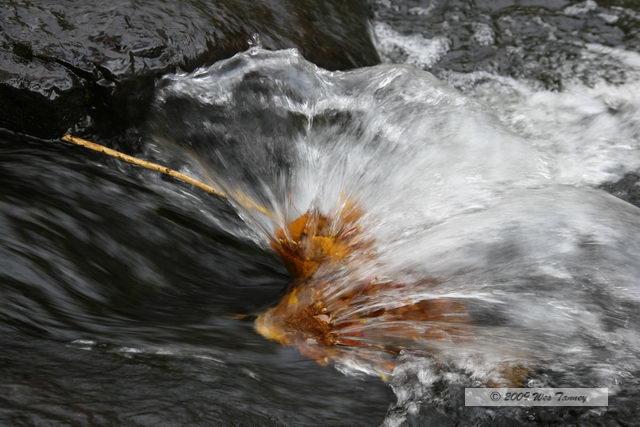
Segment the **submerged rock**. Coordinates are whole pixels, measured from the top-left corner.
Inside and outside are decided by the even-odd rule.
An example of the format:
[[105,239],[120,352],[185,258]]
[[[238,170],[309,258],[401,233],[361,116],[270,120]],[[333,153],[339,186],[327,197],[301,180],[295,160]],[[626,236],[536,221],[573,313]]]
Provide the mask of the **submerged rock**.
[[98,125],[101,133],[116,131],[141,120],[152,95],[155,79],[163,74],[210,64],[247,48],[253,34],[258,34],[264,47],[269,49],[298,48],[305,57],[325,68],[340,69],[371,65],[378,62],[378,55],[372,43],[368,27],[368,3],[364,0],[343,1],[287,0],[229,0],[216,2],[151,0],[102,2],[88,0],[79,4],[71,0],[62,0],[57,2],[16,0],[0,10],[0,127],[42,137],[56,137],[88,116]]
[[627,173],[620,180],[602,185],[602,189],[636,206],[640,207],[640,174],[636,173]]

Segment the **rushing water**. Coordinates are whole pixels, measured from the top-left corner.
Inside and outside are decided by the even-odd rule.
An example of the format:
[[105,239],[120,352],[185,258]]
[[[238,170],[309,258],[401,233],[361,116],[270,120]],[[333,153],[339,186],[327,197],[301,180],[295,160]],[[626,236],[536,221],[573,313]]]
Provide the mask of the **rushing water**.
[[[640,333],[640,209],[598,188],[640,170],[640,57],[628,46],[612,47],[615,30],[569,32],[562,20],[603,20],[613,28],[639,18],[631,8],[565,4],[549,15],[524,9],[446,8],[438,2],[379,2],[375,29],[380,50],[390,64],[333,74],[315,67],[294,51],[270,52],[255,48],[190,75],[169,76],[160,84],[142,154],[214,183],[233,196],[230,204],[159,176],[76,149],[5,135],[0,146],[0,228],[4,237],[0,245],[2,368],[0,421],[6,424],[126,424],[357,425],[413,423],[504,425],[553,422],[633,424],[637,416]],[[336,290],[344,290],[371,276],[411,284],[354,305],[352,311],[446,297],[464,302],[471,319],[471,340],[414,340],[398,358],[388,386],[371,374],[376,369],[346,354],[334,367],[324,367],[255,333],[251,322],[233,315],[259,312],[278,301],[289,279],[267,245],[272,232],[312,208],[328,213],[339,208],[347,196],[363,209],[362,231],[373,244],[375,258],[358,259],[330,274]],[[504,363],[528,367],[528,385],[610,387],[609,409],[472,409],[463,407],[462,388],[500,379]],[[499,41],[512,44],[512,58],[488,61],[468,55],[481,47],[492,49]],[[372,322],[370,339],[383,344],[394,338],[383,323]],[[533,20],[541,43],[517,34],[518,21]],[[540,66],[539,46],[566,54]],[[248,198],[274,213],[269,217],[252,208]],[[438,280],[438,287],[414,285],[425,279]],[[430,18],[442,24],[425,30],[421,24]]]
[[[411,343],[391,379],[401,402],[409,408],[415,400],[434,399],[427,387],[438,381],[480,383],[500,379],[499,369],[506,363],[525,364],[533,370],[544,368],[544,375],[530,374],[530,382],[542,385],[607,386],[616,391],[623,378],[636,376],[640,320],[640,209],[598,190],[588,189],[594,175],[620,174],[638,165],[637,147],[626,143],[627,155],[615,163],[619,148],[608,143],[603,162],[592,162],[585,179],[564,169],[578,166],[555,144],[516,134],[501,125],[485,106],[444,85],[428,73],[404,66],[386,65],[343,73],[322,72],[292,51],[268,52],[257,48],[194,74],[169,77],[159,93],[153,130],[159,140],[175,144],[197,159],[213,180],[230,195],[244,195],[235,202],[240,213],[264,242],[278,228],[313,208],[329,215],[346,196],[366,212],[361,224],[366,239],[374,240],[374,260],[354,259],[330,277],[336,294],[345,293],[366,276],[412,284],[354,303],[352,311],[397,307],[401,302],[446,298],[463,302],[471,314],[473,338],[464,342],[428,340]],[[374,319],[366,325],[369,342],[383,345],[396,338],[382,319]],[[347,355],[339,364],[346,373],[376,370]],[[430,358],[416,358],[413,349],[436,351],[445,368],[433,366]],[[269,217],[246,206],[246,196],[275,213]],[[407,371],[415,373],[421,384],[406,383]],[[440,281],[437,286],[415,284],[426,278]],[[426,335],[431,325],[420,325]]]

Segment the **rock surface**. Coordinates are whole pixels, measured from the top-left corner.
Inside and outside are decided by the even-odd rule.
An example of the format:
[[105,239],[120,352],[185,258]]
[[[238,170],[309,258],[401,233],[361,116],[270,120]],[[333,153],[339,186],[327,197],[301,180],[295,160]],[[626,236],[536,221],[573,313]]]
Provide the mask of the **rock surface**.
[[606,191],[636,206],[640,207],[640,173],[626,173],[623,178],[616,182],[613,182],[602,185],[602,188]]
[[41,137],[54,138],[81,122],[83,127],[93,123],[96,133],[112,134],[142,119],[153,91],[155,79],[163,74],[182,70],[189,71],[227,57],[247,48],[253,34],[259,34],[263,46],[269,49],[298,48],[304,56],[326,69],[343,69],[375,64],[380,60],[371,40],[368,24],[368,3],[364,0],[228,0],[222,1],[116,0],[112,2],[85,0],[80,4],[72,0],[13,0],[0,9],[0,127]]

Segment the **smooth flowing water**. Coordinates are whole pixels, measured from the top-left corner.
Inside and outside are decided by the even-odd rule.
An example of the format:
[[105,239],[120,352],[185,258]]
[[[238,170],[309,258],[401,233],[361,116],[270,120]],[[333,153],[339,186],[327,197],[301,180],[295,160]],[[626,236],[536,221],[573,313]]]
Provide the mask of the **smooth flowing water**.
[[[492,10],[445,7],[436,2],[378,2],[375,26],[379,47],[389,64],[341,73],[321,70],[293,51],[268,52],[257,47],[189,75],[167,76],[159,87],[141,156],[165,163],[217,185],[233,198],[229,203],[157,176],[86,152],[8,135],[2,137],[0,179],[0,264],[3,344],[0,421],[5,423],[317,425],[426,424],[519,424],[555,422],[633,424],[637,416],[640,327],[640,209],[599,188],[640,171],[640,58],[631,45],[610,47],[608,31],[569,32],[562,20],[597,19],[622,26],[639,18],[632,8],[568,4],[547,15],[525,8]],[[463,340],[422,338],[405,343],[386,385],[378,378],[375,366],[345,351],[334,366],[320,367],[291,348],[268,341],[255,332],[251,321],[235,319],[235,314],[255,314],[277,303],[290,279],[268,245],[274,231],[311,209],[330,214],[343,206],[353,200],[364,212],[360,227],[375,256],[356,259],[327,273],[338,295],[371,278],[407,284],[353,303],[348,314],[443,298],[463,302],[470,321]],[[527,367],[527,386],[610,387],[610,408],[464,408],[462,388],[504,379],[504,365]],[[515,27],[522,18],[534,20],[549,52],[561,51],[549,34],[577,34],[568,54],[540,66],[531,38],[518,37]],[[490,48],[500,41],[513,44],[514,66],[459,58],[482,46]],[[363,340],[383,345],[403,339],[379,317],[367,323]],[[428,335],[433,323],[417,321],[412,326]],[[450,27],[420,28],[429,17]],[[248,200],[266,207],[273,215],[259,213]]]

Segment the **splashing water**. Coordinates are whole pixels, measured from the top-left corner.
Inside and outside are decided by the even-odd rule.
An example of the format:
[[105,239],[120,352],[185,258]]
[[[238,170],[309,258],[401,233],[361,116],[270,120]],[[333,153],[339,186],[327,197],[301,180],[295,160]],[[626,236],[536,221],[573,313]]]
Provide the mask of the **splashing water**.
[[[150,127],[157,140],[176,145],[200,166],[203,174],[233,198],[234,204],[259,241],[268,246],[276,232],[306,213],[316,212],[331,219],[339,217],[352,202],[364,213],[358,218],[359,242],[367,242],[366,249],[357,250],[344,262],[320,269],[310,280],[323,283],[313,288],[330,308],[342,294],[351,296],[337,317],[348,324],[338,332],[358,342],[354,347],[345,342],[332,357],[344,373],[389,373],[400,406],[410,409],[423,400],[438,401],[432,385],[440,381],[451,385],[505,383],[513,379],[513,368],[524,370],[524,378],[534,385],[609,386],[612,391],[639,371],[640,329],[640,209],[590,186],[640,166],[636,121],[630,120],[615,145],[597,136],[618,122],[592,122],[592,140],[558,139],[550,128],[527,133],[527,127],[544,113],[543,103],[553,102],[566,108],[566,114],[554,119],[571,133],[573,107],[558,93],[529,98],[524,107],[534,117],[521,121],[522,133],[492,113],[491,107],[458,92],[424,71],[409,66],[385,65],[346,72],[327,72],[311,64],[293,50],[271,52],[255,48],[196,72],[167,77],[158,92]],[[422,315],[394,317],[404,306],[444,311],[437,319]],[[596,114],[607,104],[593,88],[591,101],[580,105]],[[374,293],[360,293],[362,283],[387,284]],[[318,343],[299,332],[306,347],[320,347]],[[267,207],[270,216],[251,208],[251,202]],[[349,334],[354,318],[359,321],[358,334]],[[453,317],[453,327],[442,327],[443,317]],[[308,295],[296,304],[313,305]],[[328,228],[339,228],[339,221],[333,219]],[[377,360],[391,363],[381,367]]]

